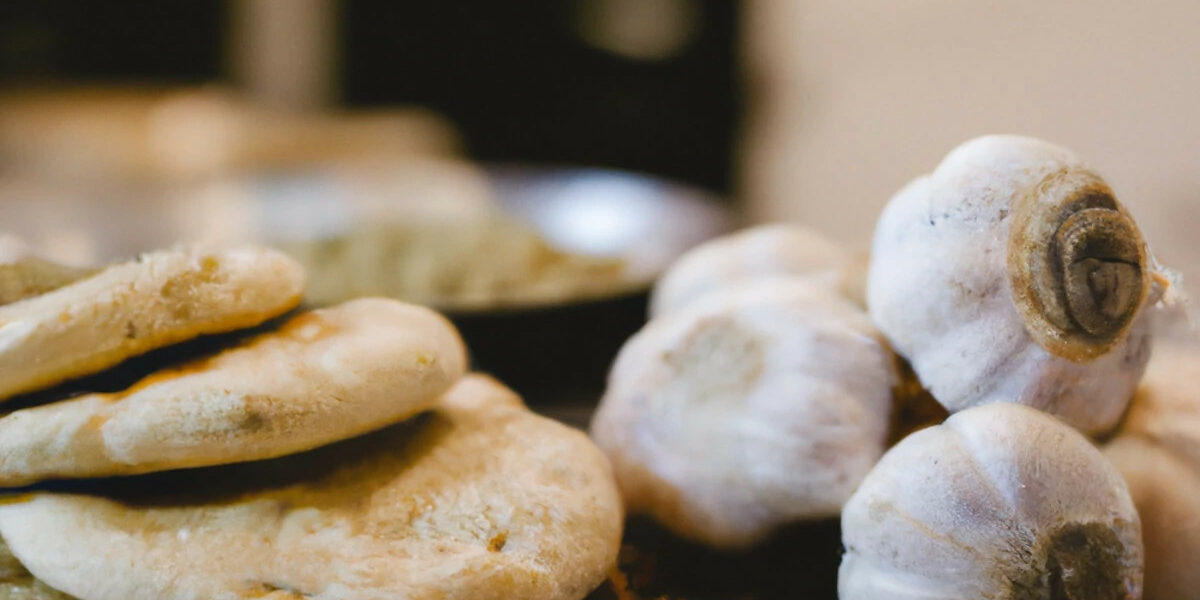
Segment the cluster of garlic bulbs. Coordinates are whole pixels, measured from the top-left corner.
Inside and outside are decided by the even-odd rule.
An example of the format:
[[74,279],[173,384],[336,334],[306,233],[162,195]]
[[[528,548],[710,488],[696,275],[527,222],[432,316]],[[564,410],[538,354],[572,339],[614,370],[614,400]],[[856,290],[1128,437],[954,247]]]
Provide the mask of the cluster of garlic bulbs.
[[[685,256],[661,279],[653,294],[651,322],[620,352],[592,427],[593,436],[612,461],[629,512],[649,514],[680,535],[720,547],[754,543],[785,522],[841,515],[845,552],[838,578],[842,600],[1140,600],[1182,600],[1200,592],[1200,580],[1186,564],[1200,559],[1200,391],[1193,391],[1179,360],[1130,406],[1151,354],[1152,333],[1170,279],[1161,272],[1132,217],[1105,182],[1071,152],[1038,139],[986,135],[957,147],[929,174],[912,181],[891,199],[877,225],[861,298],[862,263],[820,236],[793,225],[761,226],[708,243]],[[951,417],[908,436],[887,450],[889,420],[900,399],[905,365]],[[1200,376],[1200,350],[1194,352],[1191,372]],[[1192,528],[1173,535],[1171,523]],[[1110,437],[1103,453],[1094,443]]]

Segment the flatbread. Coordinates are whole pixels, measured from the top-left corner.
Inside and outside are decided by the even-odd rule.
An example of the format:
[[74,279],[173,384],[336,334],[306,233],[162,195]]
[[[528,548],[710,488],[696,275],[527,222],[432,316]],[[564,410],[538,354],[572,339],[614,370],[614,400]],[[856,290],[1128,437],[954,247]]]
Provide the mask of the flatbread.
[[392,424],[427,409],[466,371],[465,347],[451,323],[429,309],[384,299],[360,299],[334,307],[304,313],[287,321],[277,330],[263,334],[219,354],[149,375],[129,389],[114,393],[98,393],[17,411],[0,418],[0,485],[13,486],[48,478],[109,476],[263,459],[306,450]]
[[433,412],[363,437],[282,459],[110,481],[104,497],[74,493],[43,493],[11,499],[0,507],[0,532],[24,566],[45,583],[85,600],[241,599],[250,598],[336,600],[426,599],[453,600],[578,600],[603,581],[617,557],[623,515],[608,462],[582,433],[527,411],[514,394],[488,378],[471,376],[456,385]]
[[249,246],[224,250],[176,249],[145,254],[132,261],[109,267],[93,276],[44,294],[0,307],[0,399],[103,370],[135,355],[201,335],[235,330],[255,325],[297,306],[303,293],[304,273],[298,263],[277,251]]

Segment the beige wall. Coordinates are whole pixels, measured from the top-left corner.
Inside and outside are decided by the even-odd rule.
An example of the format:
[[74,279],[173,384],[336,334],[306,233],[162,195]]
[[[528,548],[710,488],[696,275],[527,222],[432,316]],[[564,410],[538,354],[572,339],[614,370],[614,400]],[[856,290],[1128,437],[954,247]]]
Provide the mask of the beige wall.
[[752,75],[752,110],[742,155],[742,193],[755,219],[797,219],[865,247],[877,213],[890,194],[911,177],[931,169],[945,152],[963,140],[984,133],[1019,133],[1046,138],[1073,149],[1091,161],[1133,211],[1162,260],[1181,267],[1190,276],[1189,289],[1200,293],[1200,270],[1190,266],[1200,260],[1200,222],[1200,0],[1155,1],[921,0],[890,2],[875,0],[750,0],[746,9],[745,61]]

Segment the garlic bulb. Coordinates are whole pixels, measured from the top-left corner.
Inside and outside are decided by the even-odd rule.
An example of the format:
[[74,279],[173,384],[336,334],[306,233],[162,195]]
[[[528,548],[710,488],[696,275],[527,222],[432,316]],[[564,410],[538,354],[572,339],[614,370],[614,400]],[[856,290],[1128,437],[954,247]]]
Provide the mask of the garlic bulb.
[[779,525],[803,519],[832,517],[882,453],[888,427],[894,371],[893,358],[863,312],[825,288],[802,280],[769,279],[701,299],[686,308],[656,318],[625,344],[610,373],[609,384],[590,428],[594,439],[611,460],[628,511],[649,514],[680,535],[715,546],[742,546],[759,540]]
[[1200,589],[1200,569],[1196,568],[1200,550],[1200,346],[1172,343],[1158,345],[1139,389],[1116,437],[1105,446],[1105,453],[1125,478],[1136,506],[1141,514],[1146,557],[1145,590],[1147,600],[1193,600]]
[[1044,409],[1090,435],[1112,429],[1123,413],[1149,356],[1150,330],[1143,308],[1158,295],[1156,269],[1135,223],[1105,183],[1069,151],[1038,140],[1014,136],[989,136],[971,140],[952,151],[933,172],[910,183],[891,199],[876,227],[868,279],[868,304],[872,318],[933,394],[951,412],[988,402],[1009,401]]
[[1048,415],[1021,405],[998,403],[957,412],[943,424],[913,434],[891,449],[868,475],[846,505],[841,519],[845,551],[839,573],[840,600],[1136,600],[1142,597],[1142,548],[1139,518],[1121,476],[1082,435]]
[[652,293],[649,315],[655,316],[676,310],[708,294],[753,280],[777,276],[800,277],[808,278],[839,291],[861,305],[862,289],[858,261],[838,244],[815,231],[796,224],[772,224],[752,227],[708,241],[692,249],[677,259],[658,281]]

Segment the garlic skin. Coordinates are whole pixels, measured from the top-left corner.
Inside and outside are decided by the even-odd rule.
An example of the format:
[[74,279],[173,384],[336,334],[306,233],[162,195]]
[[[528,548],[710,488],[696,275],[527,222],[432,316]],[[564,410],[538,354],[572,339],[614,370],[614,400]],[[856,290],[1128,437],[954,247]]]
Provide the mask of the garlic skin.
[[860,268],[854,257],[835,242],[815,231],[797,224],[780,223],[755,226],[704,242],[680,256],[660,278],[652,291],[649,313],[652,317],[675,311],[708,294],[758,279],[780,276],[809,278],[840,292],[860,305],[864,305]]
[[1050,413],[1092,436],[1112,429],[1125,410],[1150,355],[1151,329],[1144,308],[1158,295],[1156,269],[1135,224],[1104,183],[1069,151],[1036,139],[1014,136],[985,136],[967,142],[950,152],[933,172],[910,183],[892,198],[876,226],[867,285],[867,301],[871,316],[899,354],[907,358],[926,387],[950,412],[1002,400],[1027,405]]
[[840,600],[1136,600],[1142,597],[1142,548],[1139,518],[1121,476],[1081,434],[1044,413],[1016,404],[998,403],[958,412],[941,425],[916,432],[891,449],[864,480],[846,505],[841,518],[845,552],[839,572]]
[[1200,587],[1200,569],[1196,568],[1200,550],[1200,347],[1194,343],[1157,344],[1143,381],[1117,434],[1104,448],[1105,454],[1124,476],[1141,517],[1146,558],[1145,594],[1146,600],[1194,600]]
[[883,452],[891,408],[891,387],[895,382],[894,359],[863,312],[829,290],[806,281],[775,278],[759,281],[701,299],[685,308],[655,319],[625,344],[610,373],[608,388],[591,423],[591,436],[610,459],[628,511],[649,514],[677,534],[716,547],[739,547],[757,542],[779,526],[797,520],[834,517],[859,482]]

